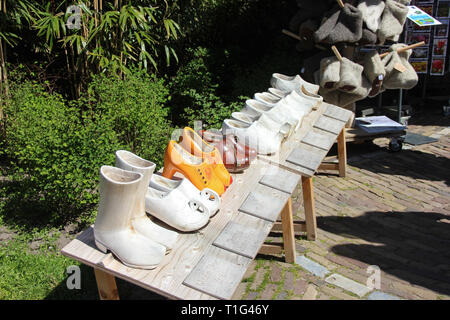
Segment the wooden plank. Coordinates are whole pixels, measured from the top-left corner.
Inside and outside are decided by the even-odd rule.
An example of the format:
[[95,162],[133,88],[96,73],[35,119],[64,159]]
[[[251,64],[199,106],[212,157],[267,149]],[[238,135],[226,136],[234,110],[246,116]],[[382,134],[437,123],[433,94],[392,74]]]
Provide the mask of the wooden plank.
[[288,171],[276,166],[272,166],[262,177],[259,183],[264,185],[287,193],[292,194],[295,190],[300,181],[301,176],[292,172]]
[[99,296],[101,300],[119,300],[119,295],[115,279],[115,277],[99,269],[94,268],[94,270]]
[[234,219],[228,223],[213,243],[214,245],[226,250],[242,255],[251,259],[254,259],[258,252],[262,244],[271,230],[272,223],[262,219],[249,215],[245,213],[241,213]]
[[335,163],[323,163],[319,166],[318,170],[339,170],[339,164]]
[[336,135],[324,131],[320,131],[316,129],[312,129],[314,130],[309,131],[306,135],[302,140],[303,143],[322,149],[325,151],[328,151],[334,143],[336,139]]
[[314,198],[313,185],[312,178],[308,177],[302,177],[302,185],[304,205],[305,216],[307,236],[307,240],[316,240],[317,229],[316,218]]
[[321,116],[314,124],[313,126],[316,128],[326,131],[333,134],[338,135],[342,130],[342,129],[345,125],[346,124],[341,121],[325,116]]
[[266,243],[262,245],[258,253],[261,254],[268,255],[277,254],[281,254],[283,249],[283,245],[281,244],[266,244]]
[[[305,221],[294,220],[293,223],[294,228],[294,232],[306,232],[306,225]],[[282,232],[282,223],[278,221],[274,223],[274,224],[272,227],[271,232]]]
[[271,222],[275,221],[284,207],[290,195],[275,189],[265,186],[259,183],[252,192],[248,196],[239,209],[239,211],[264,219]]
[[325,103],[323,104],[327,106],[323,114],[329,117],[334,119],[339,120],[345,123],[349,120],[352,115],[352,112],[348,110],[341,108],[331,104]]
[[214,246],[210,246],[199,262],[184,280],[182,284],[220,299],[230,299],[236,288],[241,281],[251,261],[251,259]]
[[309,170],[314,173],[318,168],[327,152],[321,149],[314,147],[309,147],[303,144],[301,144],[293,150],[286,160],[286,161]]
[[286,204],[281,213],[282,225],[283,235],[283,239],[285,255],[285,261],[288,263],[294,263],[296,255],[295,248],[294,226],[293,225],[292,202],[291,197]]

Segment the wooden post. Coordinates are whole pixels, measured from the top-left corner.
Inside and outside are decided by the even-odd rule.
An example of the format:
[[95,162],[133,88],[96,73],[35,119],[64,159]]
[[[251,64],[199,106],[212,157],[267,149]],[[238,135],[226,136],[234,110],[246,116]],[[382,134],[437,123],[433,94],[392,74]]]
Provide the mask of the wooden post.
[[346,168],[347,162],[346,147],[345,132],[345,128],[343,128],[337,139],[338,155],[339,175],[341,177],[346,177]]
[[307,240],[316,240],[316,230],[317,228],[316,217],[314,199],[313,184],[312,177],[306,177],[302,176],[302,189],[304,204],[305,218],[306,224]]
[[294,227],[293,223],[292,202],[291,197],[289,197],[288,201],[283,209],[281,213],[282,226],[283,234],[283,239],[285,255],[285,261],[288,263],[294,263],[296,255],[295,248],[295,244]]
[[115,277],[99,269],[95,268],[94,267],[94,271],[98,289],[100,300],[119,300],[119,296],[117,287]]
[[[397,51],[398,53],[409,50],[409,49],[413,49],[420,46],[424,45],[426,43],[423,41],[419,42],[399,49]],[[384,53],[379,55],[380,57],[381,58],[382,58],[388,55],[389,53],[390,52],[386,52]]]

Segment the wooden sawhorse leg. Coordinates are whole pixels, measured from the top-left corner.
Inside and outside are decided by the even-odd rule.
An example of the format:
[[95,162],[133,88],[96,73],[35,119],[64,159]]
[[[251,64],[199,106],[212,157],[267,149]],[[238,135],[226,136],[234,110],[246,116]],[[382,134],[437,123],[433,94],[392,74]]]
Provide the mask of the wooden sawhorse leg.
[[347,156],[346,149],[345,129],[344,127],[338,136],[337,140],[338,154],[338,162],[339,176],[342,177],[346,177]]
[[316,217],[314,199],[313,182],[312,177],[306,177],[302,176],[302,189],[304,205],[305,218],[307,238],[309,240],[316,240],[317,228]]
[[291,263],[295,262],[296,255],[295,246],[294,225],[293,220],[292,205],[292,201],[290,196],[288,201],[283,209],[281,213],[282,228],[283,236],[283,240],[285,255],[285,260],[287,263]]
[[117,287],[115,277],[99,269],[95,268],[94,267],[94,271],[98,289],[100,300],[119,300],[119,296]]
[[[283,242],[282,246],[279,244],[263,244],[258,252],[261,254],[280,254],[284,247],[285,259],[286,263],[291,263],[295,262],[296,255],[295,246],[294,223],[293,219],[292,206],[292,201],[290,197],[281,212],[281,222],[279,221],[275,222],[271,231],[278,232],[282,231],[283,237]],[[304,230],[300,228],[303,226],[296,226],[299,231]]]

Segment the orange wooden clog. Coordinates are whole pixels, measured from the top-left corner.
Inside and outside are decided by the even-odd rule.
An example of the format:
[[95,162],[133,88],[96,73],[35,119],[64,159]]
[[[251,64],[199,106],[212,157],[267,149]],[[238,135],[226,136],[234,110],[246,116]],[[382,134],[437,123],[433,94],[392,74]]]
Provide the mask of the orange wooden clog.
[[213,166],[215,173],[227,188],[232,182],[232,178],[230,174],[224,165],[221,155],[218,149],[214,146],[208,143],[190,127],[185,127],[182,134],[180,138],[180,145],[192,154],[205,160]]
[[171,140],[167,147],[164,158],[164,167],[162,175],[167,178],[171,179],[177,171],[182,174],[187,178],[201,191],[205,188],[209,188],[221,195],[225,192],[225,187],[221,180],[217,176],[213,167],[208,161],[199,157],[193,155],[183,148],[176,141]]

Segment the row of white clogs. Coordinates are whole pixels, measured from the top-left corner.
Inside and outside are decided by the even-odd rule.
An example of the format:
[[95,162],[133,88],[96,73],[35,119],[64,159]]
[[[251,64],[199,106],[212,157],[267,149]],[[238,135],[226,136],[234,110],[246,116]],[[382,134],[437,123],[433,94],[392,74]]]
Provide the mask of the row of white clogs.
[[94,226],[95,245],[104,253],[110,251],[126,265],[131,267],[145,269],[153,269],[161,262],[165,254],[173,248],[178,238],[178,233],[154,222],[147,216],[146,212],[179,231],[188,232],[197,230],[205,226],[211,217],[220,209],[220,198],[217,193],[209,189],[198,190],[188,179],[168,179],[160,175],[154,174],[156,165],[152,162],[139,157],[129,151],[119,150],[116,154],[116,167],[110,166],[102,166],[100,170],[100,197],[97,217]]
[[233,133],[238,139],[250,147],[256,149],[259,154],[274,154],[278,152],[281,146],[282,141],[288,137],[300,127],[303,119],[313,108],[318,106],[323,100],[321,96],[317,94],[319,86],[305,81],[299,75],[293,76],[287,76],[277,73],[273,73],[271,80],[272,88],[269,88],[267,92],[255,93],[254,98],[246,101],[245,106],[241,111],[232,113],[231,118],[224,120],[222,127],[222,134]]

